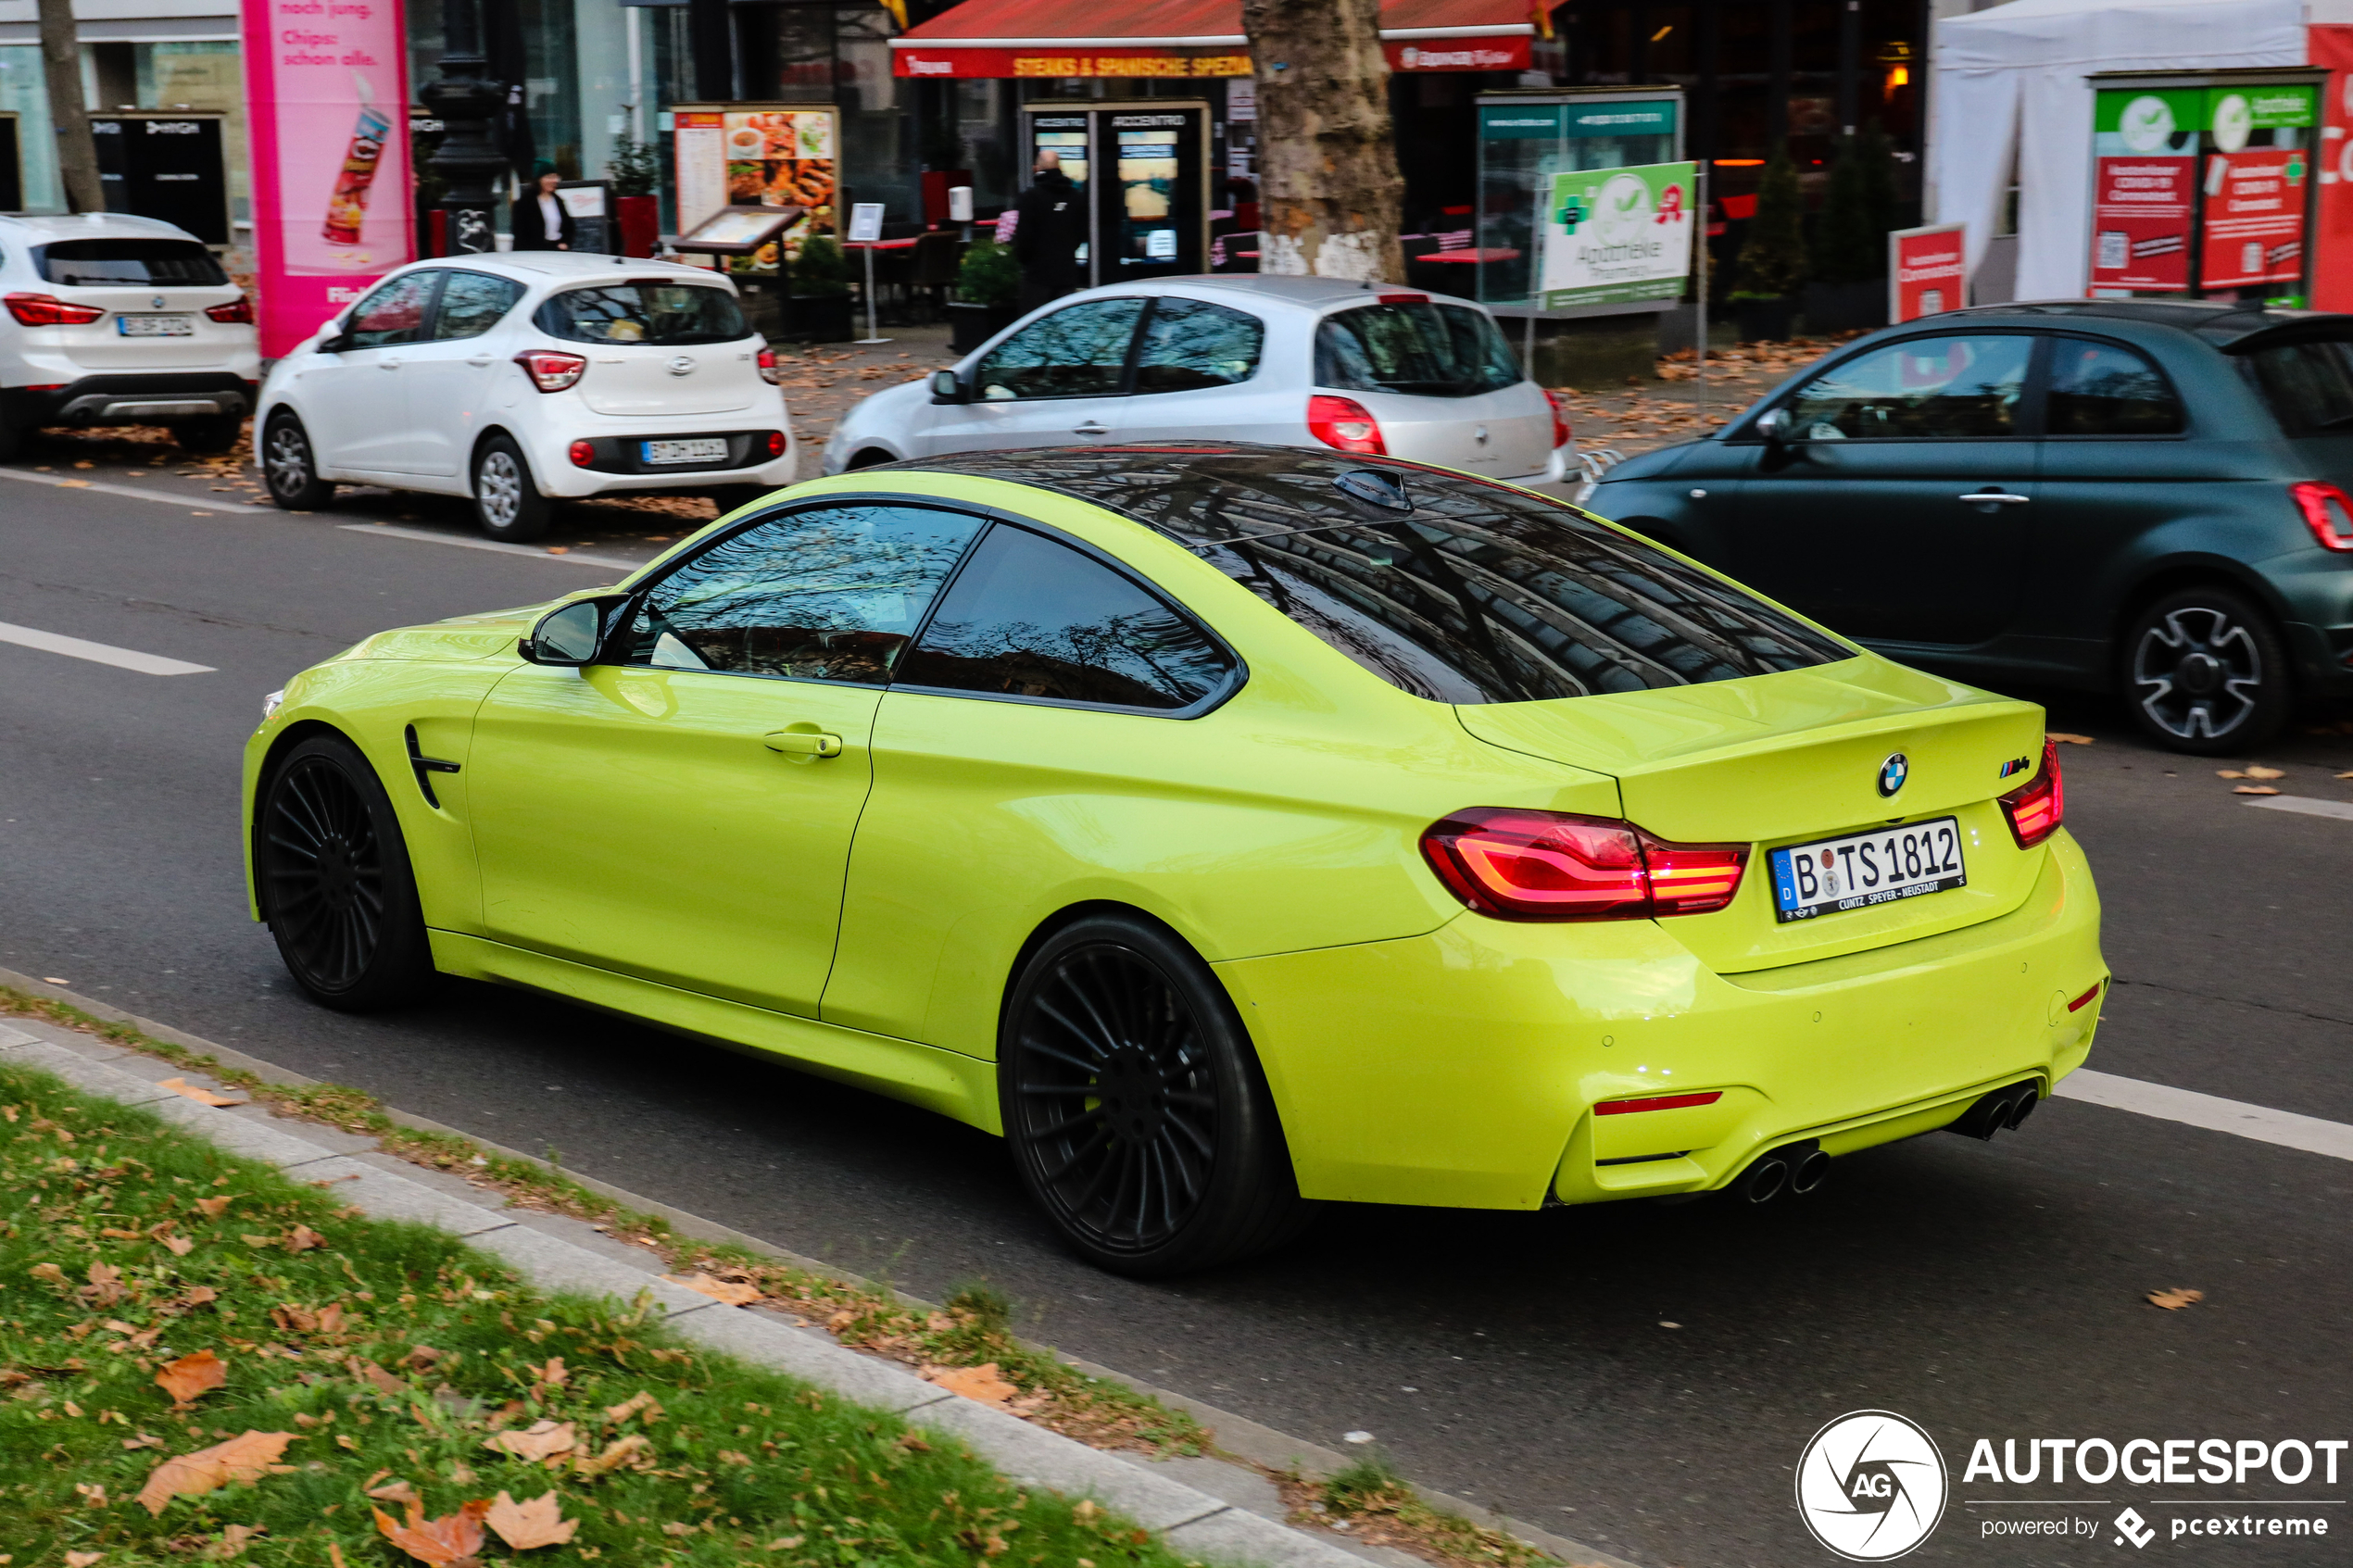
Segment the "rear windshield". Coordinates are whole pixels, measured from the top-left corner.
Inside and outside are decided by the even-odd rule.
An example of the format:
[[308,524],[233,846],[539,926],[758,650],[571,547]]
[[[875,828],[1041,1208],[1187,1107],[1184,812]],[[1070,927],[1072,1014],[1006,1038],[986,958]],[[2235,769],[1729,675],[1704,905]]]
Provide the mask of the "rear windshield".
[[663,282],[630,283],[565,290],[553,295],[539,307],[534,320],[540,330],[557,338],[598,344],[639,344],[668,346],[733,342],[749,334],[749,329],[734,295],[722,288]]
[[[910,466],[988,474],[1072,493],[1173,535],[1335,649],[1398,688],[1432,700],[1467,705],[1560,698],[1721,681],[1844,660],[1854,652],[1761,600],[1568,506],[1531,494],[1395,463],[1258,448],[1184,450],[1183,461],[1151,461],[1152,448],[1112,447],[1076,453],[978,454]],[[1350,494],[1381,494],[1387,475],[1403,482],[1405,511]]]
[[1329,315],[1319,324],[1316,339],[1316,383],[1323,387],[1435,396],[1466,396],[1500,390],[1522,379],[1517,361],[1494,323],[1484,312],[1466,306],[1419,303],[1371,305]]
[[2287,435],[2353,433],[2353,341],[2307,341],[2260,348],[2244,357],[2248,371]]
[[126,237],[57,241],[33,251],[38,271],[46,282],[64,286],[220,286],[229,283],[227,275],[208,247],[195,241]]

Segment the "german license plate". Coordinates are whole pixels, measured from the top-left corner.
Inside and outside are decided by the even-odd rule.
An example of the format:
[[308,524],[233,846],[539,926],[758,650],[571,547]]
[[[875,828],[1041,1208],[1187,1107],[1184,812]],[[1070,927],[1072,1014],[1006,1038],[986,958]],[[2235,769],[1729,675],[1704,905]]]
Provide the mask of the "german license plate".
[[1787,922],[1924,896],[1967,885],[1963,854],[1957,819],[1948,817],[1775,849],[1769,854],[1778,921]]
[[641,442],[642,460],[648,464],[674,464],[724,461],[728,455],[728,442],[724,438],[700,438],[697,439],[651,440]]
[[119,334],[128,337],[171,337],[194,335],[194,316],[185,314],[165,315],[120,315],[117,316]]

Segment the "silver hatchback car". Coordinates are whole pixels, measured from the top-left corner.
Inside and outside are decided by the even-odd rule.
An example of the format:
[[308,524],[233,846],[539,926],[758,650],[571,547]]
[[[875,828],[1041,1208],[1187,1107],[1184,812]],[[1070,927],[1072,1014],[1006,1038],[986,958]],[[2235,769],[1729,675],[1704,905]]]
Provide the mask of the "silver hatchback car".
[[1525,375],[1493,319],[1477,303],[1385,285],[1319,278],[1239,274],[1178,277],[1085,291],[1026,316],[948,371],[871,395],[842,418],[824,452],[827,475],[891,461],[962,451],[1161,440],[1240,440],[1391,456],[1524,483],[1562,483],[1577,469],[1566,408]]

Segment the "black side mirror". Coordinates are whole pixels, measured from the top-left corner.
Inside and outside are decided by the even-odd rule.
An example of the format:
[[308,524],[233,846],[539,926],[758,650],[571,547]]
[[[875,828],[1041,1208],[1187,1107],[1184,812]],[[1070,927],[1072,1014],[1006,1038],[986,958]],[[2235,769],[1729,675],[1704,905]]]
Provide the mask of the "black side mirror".
[[967,390],[955,370],[936,370],[929,381],[934,404],[962,404],[970,400]]
[[316,353],[338,354],[348,351],[353,345],[349,335],[339,333],[324,339],[317,345]]
[[605,643],[610,612],[629,602],[627,596],[613,596],[568,602],[544,616],[516,647],[519,656],[526,661],[545,666],[578,668],[597,663]]
[[1790,414],[1786,407],[1778,407],[1768,411],[1755,421],[1752,431],[1772,447],[1788,444],[1792,439]]

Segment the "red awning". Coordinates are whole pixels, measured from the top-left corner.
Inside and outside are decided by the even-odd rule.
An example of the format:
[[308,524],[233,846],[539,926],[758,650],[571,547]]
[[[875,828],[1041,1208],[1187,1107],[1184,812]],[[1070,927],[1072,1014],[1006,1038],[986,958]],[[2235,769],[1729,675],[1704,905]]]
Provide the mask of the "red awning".
[[[966,0],[892,42],[895,75],[955,77],[1086,76],[1161,77],[1247,75],[1251,69],[1239,0],[1136,0],[1113,11],[1097,0]],[[1526,69],[1533,32],[1527,0],[1385,0],[1382,16],[1385,53],[1397,71]]]

